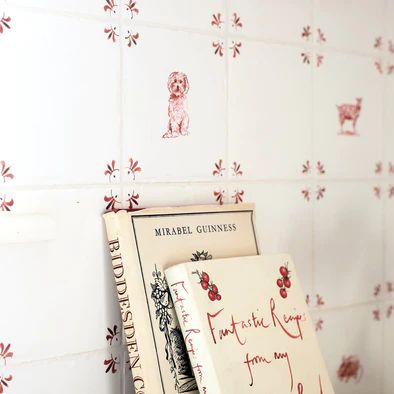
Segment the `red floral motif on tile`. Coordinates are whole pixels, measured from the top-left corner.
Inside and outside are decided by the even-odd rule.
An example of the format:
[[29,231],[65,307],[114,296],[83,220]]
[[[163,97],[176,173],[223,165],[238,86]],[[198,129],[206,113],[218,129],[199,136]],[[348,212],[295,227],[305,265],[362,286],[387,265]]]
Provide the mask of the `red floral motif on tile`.
[[346,383],[353,379],[357,384],[361,380],[363,373],[363,369],[360,361],[357,356],[344,356],[340,365],[337,371],[337,376],[339,380]]

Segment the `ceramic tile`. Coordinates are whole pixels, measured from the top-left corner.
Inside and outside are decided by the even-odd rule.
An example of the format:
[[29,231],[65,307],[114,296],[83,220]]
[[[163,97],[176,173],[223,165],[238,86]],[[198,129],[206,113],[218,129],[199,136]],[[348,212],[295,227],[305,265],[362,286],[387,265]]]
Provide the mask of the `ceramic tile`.
[[373,321],[369,306],[363,306],[323,312],[319,314],[324,322],[324,328],[317,334],[321,348],[336,394],[366,394],[382,392],[382,331],[383,327],[382,322]]
[[243,41],[240,55],[235,58],[229,58],[229,162],[237,162],[243,165],[243,175],[246,179],[289,178],[299,177],[301,173],[300,169],[302,163],[311,158],[311,106],[312,102],[311,89],[311,67],[302,63],[300,59],[300,50],[288,47],[261,44],[257,42]]
[[394,101],[394,75],[392,76],[387,76],[387,80],[385,84],[384,95],[385,100],[384,103],[384,147],[383,174],[389,177],[392,184],[394,184],[394,113],[392,110],[392,104]]
[[[189,33],[148,28],[140,31],[141,41],[140,45],[125,53],[124,62],[124,100],[123,104],[124,144],[123,148],[125,161],[130,157],[138,159],[142,169],[139,180],[211,180],[212,170],[215,161],[224,157],[226,142],[225,101],[225,64],[223,59],[214,55],[210,37]],[[169,79],[175,96],[169,104],[170,95],[168,84]],[[169,119],[171,119],[171,131],[168,132]],[[184,93],[178,94],[178,88]],[[202,57],[204,62],[199,62]]]
[[120,367],[116,366],[116,372],[112,374],[112,370],[106,373],[106,367],[103,360],[111,359],[111,353],[107,351],[97,351],[90,353],[70,356],[59,359],[54,359],[35,362],[7,368],[8,373],[12,375],[12,379],[9,383],[9,387],[5,391],[5,393],[20,394],[24,393],[35,394],[65,394],[71,392],[77,394],[95,393],[100,394],[121,394],[122,380]]
[[12,184],[26,184],[30,185],[76,183],[106,183],[107,179],[103,176],[106,160],[117,159],[119,152],[119,123],[118,102],[119,60],[117,45],[106,39],[103,23],[45,14],[25,12],[15,8],[12,12],[11,28],[0,42],[0,50],[4,55],[0,67],[2,77],[2,91],[7,93],[0,95],[2,129],[4,136],[0,149],[0,156],[8,161],[13,168],[15,176]]
[[[93,350],[107,347],[107,327],[120,326],[120,316],[109,256],[106,245],[103,221],[101,214],[104,210],[104,200],[105,188],[95,190],[71,190],[15,192],[15,213],[21,215],[34,212],[48,215],[54,222],[53,239],[49,241],[24,243],[8,243],[0,245],[0,271],[7,272],[7,280],[2,281],[0,289],[0,299],[9,301],[2,303],[2,315],[8,318],[2,320],[1,341],[10,341],[14,349],[14,362],[18,363]],[[20,327],[29,327],[27,336],[25,330]]]
[[207,204],[217,204],[229,202],[229,195],[226,186],[220,183],[202,184],[197,188],[189,184],[162,184],[141,184],[129,185],[124,187],[123,202],[123,208],[129,208],[131,203],[133,208],[143,207],[144,208],[160,206],[177,206]]
[[305,293],[309,294],[313,293],[312,276],[312,250],[311,246],[312,234],[312,207],[311,203],[303,200],[301,192],[301,186],[297,184],[268,183],[264,184],[240,184],[230,185],[230,195],[233,189],[233,196],[236,191],[243,192],[243,202],[256,202],[256,227],[260,249],[260,253],[269,254],[288,253],[293,256],[297,268],[297,272]]
[[[7,0],[7,3],[11,6],[15,5],[21,7],[26,7],[39,10],[51,10],[59,12],[75,13],[105,17],[105,15],[110,16],[110,12],[114,17],[119,11],[119,3],[123,2],[116,0],[104,0],[100,1],[94,0],[86,0],[82,1],[74,0],[58,0],[54,1],[48,0]],[[105,5],[109,7],[104,10]],[[112,8],[111,4],[115,4]]]
[[349,0],[345,1],[339,0],[316,0],[316,15],[315,20],[316,26],[320,28],[326,33],[327,39],[327,44],[333,47],[352,51],[373,52],[374,39],[384,34],[383,18],[385,10],[385,0]]
[[382,123],[383,77],[375,70],[372,58],[334,53],[325,53],[324,64],[316,70],[314,80],[315,114],[314,157],[326,164],[327,175],[337,178],[364,178],[374,175],[375,164],[382,160],[383,151],[382,140],[383,134]]
[[394,382],[392,378],[392,374],[394,362],[394,355],[392,350],[394,347],[394,312],[393,314],[394,306],[394,299],[392,299],[384,304],[384,309],[386,316],[384,324],[384,366],[383,370],[384,378],[384,394],[389,394],[394,392]]
[[368,301],[373,299],[374,287],[382,282],[383,276],[382,209],[382,199],[376,196],[374,190],[374,184],[351,182],[325,184],[326,190],[324,197],[315,203],[314,220],[315,274],[316,282],[316,287],[320,293],[325,294],[326,306],[332,307]]
[[140,8],[140,16],[142,20],[144,20],[155,23],[176,26],[182,26],[187,28],[201,29],[214,32],[212,24],[211,26],[212,15],[219,13],[223,16],[221,18],[222,20],[225,13],[225,0],[210,0],[209,3],[205,3],[198,0],[191,0],[187,2],[180,0],[169,0],[164,2],[160,0],[149,0],[151,1],[138,3],[138,7]]
[[302,34],[303,28],[312,25],[312,1],[308,0],[304,0],[295,2],[291,0],[251,0],[247,1],[237,0],[230,0],[228,7],[230,19],[229,28],[229,34],[240,34],[258,38],[291,42],[303,42]]
[[385,235],[384,243],[385,249],[385,253],[384,257],[385,265],[384,277],[385,282],[394,282],[394,192],[393,185],[394,187],[394,182],[384,184],[383,188],[385,193],[387,193],[386,198],[384,215]]

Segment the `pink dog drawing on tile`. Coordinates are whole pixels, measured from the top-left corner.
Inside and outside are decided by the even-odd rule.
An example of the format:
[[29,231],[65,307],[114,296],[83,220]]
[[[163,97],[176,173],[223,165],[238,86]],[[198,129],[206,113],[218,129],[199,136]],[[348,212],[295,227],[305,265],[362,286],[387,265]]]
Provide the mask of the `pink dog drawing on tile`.
[[[347,104],[337,105],[339,116],[339,121],[341,128],[339,135],[359,135],[356,129],[356,125],[361,111],[362,98],[356,98],[356,104]],[[350,121],[352,125],[352,130],[344,130],[344,125],[346,121]]]
[[172,72],[169,76],[167,85],[170,93],[168,109],[168,118],[169,116],[167,131],[163,134],[162,138],[171,138],[188,135],[189,121],[189,116],[187,112],[187,95],[189,88],[189,82],[186,74],[179,72]]

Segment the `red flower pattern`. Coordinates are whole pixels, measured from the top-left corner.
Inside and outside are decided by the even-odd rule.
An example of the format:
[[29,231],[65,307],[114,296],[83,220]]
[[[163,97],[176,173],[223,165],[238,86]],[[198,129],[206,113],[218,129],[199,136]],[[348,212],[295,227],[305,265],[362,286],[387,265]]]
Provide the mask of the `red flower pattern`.
[[107,169],[104,173],[104,175],[109,176],[109,180],[111,181],[111,179],[115,179],[118,172],[119,172],[119,168],[116,167],[116,163],[115,160],[112,160],[110,164],[107,164]]
[[127,41],[127,46],[130,47],[133,45],[137,45],[137,41],[139,38],[139,33],[136,33],[134,34],[128,30],[127,35],[125,38]]
[[316,307],[318,307],[318,308],[325,305],[325,303],[323,299],[323,297],[318,294],[316,294]]
[[388,196],[390,199],[394,197],[394,185],[390,185],[389,188],[388,192]]
[[[9,344],[5,345],[4,343],[0,343],[0,360],[3,367],[7,365],[7,359],[11,359],[12,358],[14,354],[10,351],[11,345],[12,344]],[[1,374],[0,377],[0,394],[4,392],[5,388],[9,388],[9,383],[12,381],[13,377],[12,375],[7,375]]]
[[379,186],[374,186],[373,191],[374,191],[374,195],[379,199],[381,198],[381,187]]
[[4,28],[10,29],[11,28],[10,24],[11,20],[11,17],[8,16],[7,18],[5,15],[5,13],[3,13],[3,15],[1,19],[0,20],[0,33],[1,35],[4,31]]
[[104,6],[104,10],[105,12],[109,12],[110,14],[115,13],[116,13],[115,9],[118,5],[116,4],[114,0],[105,0],[106,2],[106,4]]
[[350,356],[346,357],[343,357],[341,363],[337,372],[337,376],[340,381],[347,383],[350,379],[354,379],[357,383],[361,380],[363,373],[363,369],[361,365],[360,360],[355,356]]
[[120,363],[117,356],[114,357],[111,353],[111,357],[109,359],[105,359],[104,361],[104,365],[107,366],[105,373],[108,373],[110,370],[112,374],[114,374],[118,371],[117,368],[117,367]]
[[389,169],[388,170],[389,175],[394,175],[394,164],[391,162],[389,162],[388,165]]
[[7,376],[1,375],[0,376],[0,394],[2,394],[3,393],[5,388],[8,388],[8,385],[10,381],[12,381],[13,378],[12,375]]
[[394,305],[390,304],[387,309],[386,313],[386,317],[389,318],[391,318],[392,315],[394,310]]
[[221,158],[217,163],[215,161],[215,168],[212,174],[214,176],[223,176],[223,171],[224,173],[225,169],[223,166],[223,162]]
[[379,321],[381,320],[380,317],[380,311],[379,309],[375,309],[371,312],[373,313],[373,318],[375,321]]
[[[139,10],[137,7],[137,1],[133,0],[127,0],[127,3],[122,4],[125,8],[126,12],[130,14],[130,20],[132,20],[135,15],[139,14]],[[127,30],[127,34],[124,39],[128,47],[136,46],[139,38],[139,33],[133,33],[130,25]],[[104,32],[107,36],[107,39],[112,41],[113,43],[117,42],[119,35],[117,26],[111,24],[111,26],[104,28]],[[111,16],[116,14],[116,9],[119,5],[113,0],[105,0],[104,11],[109,12]]]
[[382,48],[382,44],[383,40],[382,37],[378,36],[380,37],[375,38],[374,47],[376,49],[380,49]]
[[242,28],[243,26],[242,21],[241,23],[240,17],[236,14],[238,13],[233,13],[232,23],[232,27],[236,29],[237,30],[238,28]]
[[5,345],[4,343],[0,343],[0,360],[3,360],[3,364],[6,365],[7,363],[7,359],[11,359],[13,356],[13,352],[10,351],[11,344]]
[[109,334],[107,334],[106,338],[110,345],[111,347],[113,344],[114,339],[116,341],[114,342],[119,342],[120,338],[119,337],[120,331],[119,333],[117,325],[114,325],[112,329],[108,327],[107,330]]
[[316,63],[317,67],[320,67],[323,63],[324,57],[325,56],[321,54],[317,54],[316,57]]
[[240,52],[239,48],[241,48],[242,44],[241,42],[236,41],[232,41],[232,45],[230,46],[230,50],[232,50],[233,56],[232,54],[233,58],[236,58],[239,54],[240,56]]
[[14,178],[14,176],[10,171],[11,166],[6,166],[6,164],[4,160],[0,161],[0,173],[3,178],[4,183],[5,183],[7,178],[12,179]]
[[380,294],[381,290],[381,285],[379,284],[374,287],[373,295],[376,297]]
[[375,165],[375,174],[382,174],[383,170],[383,163],[381,162],[377,162]]
[[311,165],[309,160],[308,160],[304,163],[306,164],[302,164],[302,173],[305,174],[310,174],[311,170]]
[[211,26],[219,28],[221,28],[221,25],[225,23],[224,22],[221,18],[222,17],[221,13],[216,13],[218,14],[213,14],[212,17]]
[[117,27],[116,26],[114,27],[111,26],[110,28],[106,28],[105,27],[104,32],[109,35],[107,35],[107,39],[109,40],[113,39],[111,40],[115,43],[117,38],[119,35],[116,31]]
[[394,293],[394,282],[392,281],[387,281],[386,284],[387,291],[389,294]]
[[217,202],[221,205],[223,205],[225,196],[225,191],[223,190],[218,190],[220,191],[215,191],[213,192],[216,202]]
[[316,164],[316,168],[319,175],[324,175],[326,171],[325,170],[323,163],[322,164],[319,160]]
[[233,200],[234,198],[235,204],[242,203],[243,201],[244,190],[238,191],[240,190],[234,190],[234,195],[232,195]]
[[233,176],[241,176],[243,175],[243,171],[239,168],[241,168],[241,164],[236,162],[233,162],[233,164],[231,168],[233,171]]
[[303,27],[303,30],[301,36],[304,39],[309,40],[311,35],[312,35],[311,28],[309,25],[305,27]]
[[317,30],[318,35],[317,42],[320,44],[325,43],[327,41],[325,35],[321,29],[319,27]]
[[128,197],[127,201],[129,205],[129,208],[130,210],[134,208],[135,205],[139,205],[138,199],[140,198],[139,194],[136,194],[133,189],[133,191],[132,193],[128,193]]
[[306,188],[301,191],[305,200],[308,201],[310,201],[310,189],[308,188]]
[[326,188],[322,186],[318,186],[317,188],[316,195],[316,199],[319,200],[323,198],[326,191]]
[[388,49],[389,53],[394,54],[394,42],[392,40],[388,40]]
[[6,195],[3,195],[3,197],[0,197],[0,210],[3,211],[10,211],[12,206],[14,205],[14,201],[12,198],[9,200],[8,201]]
[[375,67],[380,74],[384,73],[383,72],[383,69],[381,60],[378,60],[374,62]]
[[219,41],[215,41],[217,42],[212,42],[212,45],[215,49],[214,54],[219,56],[222,57],[224,53],[223,52],[224,46],[223,42]]
[[309,66],[310,62],[310,53],[308,52],[304,52],[302,53],[301,54],[301,55],[303,63],[308,64]]
[[135,180],[136,174],[137,172],[141,172],[141,167],[137,164],[139,164],[138,160],[134,161],[133,160],[131,157],[129,160],[129,165],[127,168],[127,174],[133,174],[133,180]]
[[315,324],[315,331],[317,332],[322,330],[323,328],[323,323],[324,323],[323,319],[319,318]]
[[119,209],[115,207],[118,203],[120,206],[121,202],[121,201],[118,200],[118,195],[113,195],[112,189],[110,192],[110,196],[104,196],[104,201],[108,203],[105,209],[108,211],[115,211],[115,212]]
[[139,13],[139,9],[137,8],[136,7],[137,2],[133,0],[129,0],[128,3],[125,4],[126,8],[126,11],[130,12],[132,19],[134,16],[134,14],[138,14]]

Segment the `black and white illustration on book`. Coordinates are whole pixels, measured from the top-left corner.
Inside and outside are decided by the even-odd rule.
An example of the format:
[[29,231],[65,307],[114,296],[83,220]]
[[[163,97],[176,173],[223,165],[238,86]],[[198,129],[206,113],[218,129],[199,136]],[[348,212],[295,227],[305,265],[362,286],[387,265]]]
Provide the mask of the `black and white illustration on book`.
[[[166,342],[165,349],[166,358],[170,365],[170,369],[174,378],[175,390],[179,393],[184,393],[196,390],[198,389],[182,335],[181,330],[177,323],[172,316],[175,312],[167,282],[162,272],[155,266],[155,270],[152,274],[153,278],[151,285],[152,292],[151,297],[154,302],[156,310],[155,315],[159,324],[159,328],[165,337]],[[213,258],[208,251],[203,250],[192,253],[191,261],[209,260]],[[173,313],[168,311],[173,309]]]

